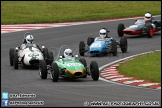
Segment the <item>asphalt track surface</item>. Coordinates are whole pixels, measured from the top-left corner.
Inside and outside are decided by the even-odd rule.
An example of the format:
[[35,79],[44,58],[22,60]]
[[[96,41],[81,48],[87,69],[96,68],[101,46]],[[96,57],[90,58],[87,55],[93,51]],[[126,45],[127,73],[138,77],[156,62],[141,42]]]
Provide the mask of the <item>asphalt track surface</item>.
[[[1,34],[1,92],[7,92],[17,94],[22,93],[29,94],[33,93],[36,94],[36,98],[28,98],[22,99],[10,98],[9,101],[13,100],[14,101],[44,101],[44,105],[40,105],[39,107],[63,107],[61,106],[70,107],[84,107],[84,103],[85,104],[95,101],[106,102],[116,102],[120,101],[129,102],[139,102],[143,101],[147,103],[159,102],[161,107],[161,90],[159,90],[144,88],[131,86],[127,86],[109,82],[106,82],[102,80],[93,81],[90,75],[86,78],[82,78],[73,80],[69,80],[60,78],[58,82],[52,82],[49,74],[47,80],[43,80],[40,78],[38,69],[30,68],[24,68],[23,66],[19,66],[19,69],[17,70],[10,66],[9,61],[9,49],[13,47],[20,46],[23,39],[23,35],[26,31],[22,31],[18,32],[11,33]],[[40,46],[44,45],[50,50],[54,51],[55,59],[57,54],[60,47],[65,44],[69,46],[73,50],[74,54],[79,54],[78,49],[80,41],[87,41],[88,36],[98,37],[98,32],[101,28],[105,27],[110,31],[109,36],[113,36],[116,40],[120,40],[117,34],[117,28],[118,24],[122,22],[127,26],[132,25],[134,22],[133,18],[129,20],[117,21],[98,23],[91,24],[77,25],[66,27],[50,28],[46,29],[34,30],[28,31],[32,33],[35,39],[35,43],[36,43]],[[87,53],[85,57],[88,65],[93,60],[97,61],[99,67],[119,59],[140,53],[157,50],[161,49],[161,31],[154,34],[153,38],[148,38],[145,36],[136,36],[128,37],[128,52],[123,54],[119,48],[118,53],[116,57],[109,55],[101,57],[90,57]],[[162,16],[154,18],[160,20]]]

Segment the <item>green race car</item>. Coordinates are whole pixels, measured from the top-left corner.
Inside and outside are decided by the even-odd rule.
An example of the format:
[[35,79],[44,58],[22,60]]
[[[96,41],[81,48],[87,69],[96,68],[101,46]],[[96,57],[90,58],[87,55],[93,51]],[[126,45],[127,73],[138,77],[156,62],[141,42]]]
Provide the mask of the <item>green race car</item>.
[[88,74],[90,76],[91,76],[94,81],[98,80],[99,76],[99,72],[98,65],[96,61],[91,61],[90,66],[87,66],[86,60],[83,58],[78,59],[78,55],[75,55],[75,57],[72,57],[69,59],[64,58],[63,54],[62,53],[66,48],[67,50],[68,46],[64,45],[60,48],[59,53],[57,57],[55,61],[54,59],[53,62],[51,64],[47,65],[45,60],[41,60],[39,66],[39,73],[41,78],[43,79],[47,79],[48,72],[50,74],[53,82],[58,82],[59,78],[59,77],[70,78],[68,79],[82,78],[86,78]]

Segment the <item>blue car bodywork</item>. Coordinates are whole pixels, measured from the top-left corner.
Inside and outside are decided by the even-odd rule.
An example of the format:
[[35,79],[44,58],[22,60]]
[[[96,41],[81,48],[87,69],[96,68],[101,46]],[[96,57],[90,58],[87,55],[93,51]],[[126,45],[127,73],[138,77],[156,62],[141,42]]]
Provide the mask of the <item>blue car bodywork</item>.
[[115,39],[111,37],[107,37],[104,39],[100,37],[95,38],[95,39],[92,37],[88,37],[87,42],[87,44],[84,43],[84,41],[80,41],[79,46],[79,52],[81,56],[84,56],[86,52],[92,55],[100,56],[110,53],[114,56],[118,55],[117,54],[117,47],[118,45],[121,49],[122,53],[128,52],[127,51],[128,46],[127,43],[127,39],[124,35],[124,37],[121,37],[120,41],[116,41]]
[[89,47],[88,45],[89,49],[88,47],[89,50],[87,51],[91,54],[103,54],[109,52],[109,50],[108,50],[111,45],[112,42],[117,40],[115,40],[115,39],[111,37],[111,38],[108,39],[110,40],[102,39],[100,38],[95,40]]

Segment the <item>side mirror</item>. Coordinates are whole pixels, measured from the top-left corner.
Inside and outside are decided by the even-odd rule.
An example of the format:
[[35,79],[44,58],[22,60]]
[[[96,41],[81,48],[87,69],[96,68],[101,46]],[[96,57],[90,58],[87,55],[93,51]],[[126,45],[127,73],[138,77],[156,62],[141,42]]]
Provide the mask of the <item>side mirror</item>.
[[18,51],[18,47],[16,47],[15,50]]
[[76,60],[78,57],[78,55],[75,55]]
[[78,58],[78,55],[75,55],[76,58]]
[[42,46],[42,49],[46,47],[44,46]]
[[61,59],[64,57],[60,56],[60,60]]
[[59,57],[59,61],[63,63],[64,65],[63,59],[62,58],[64,57],[60,56]]

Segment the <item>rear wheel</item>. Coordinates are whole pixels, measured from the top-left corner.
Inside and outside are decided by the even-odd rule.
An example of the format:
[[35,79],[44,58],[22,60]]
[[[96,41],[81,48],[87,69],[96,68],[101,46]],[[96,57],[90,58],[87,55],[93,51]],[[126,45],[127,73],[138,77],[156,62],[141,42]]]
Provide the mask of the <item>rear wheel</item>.
[[161,21],[157,21],[157,24],[154,25],[157,27],[161,27]]
[[153,34],[154,34],[153,27],[149,24],[146,28],[146,34],[148,38],[152,38]]
[[92,61],[90,64],[90,68],[91,76],[94,81],[97,81],[99,77],[99,72],[98,65],[96,61]]
[[48,63],[51,64],[52,63],[54,59],[53,52],[51,50],[49,53]]
[[45,60],[40,60],[39,65],[39,69],[40,73],[39,73],[41,78],[43,79],[47,79],[47,66]]
[[52,73],[51,71],[52,77],[52,81],[54,82],[58,82],[59,76],[59,69],[57,63],[52,63]]
[[88,37],[87,42],[88,47],[89,46],[94,42],[94,38],[92,37]]
[[[80,58],[79,60],[84,66],[86,69],[87,65],[86,60],[84,58]],[[82,77],[85,78],[87,77],[87,73],[85,73],[86,74]],[[85,71],[87,72],[87,70]]]
[[84,56],[85,50],[85,45],[84,41],[80,41],[79,46],[79,52],[81,56]]
[[48,48],[44,47],[46,48],[43,48],[43,51],[44,59],[46,59],[47,61],[48,57],[49,54],[48,53]]
[[10,65],[13,66],[13,62],[14,52],[14,48],[10,48],[9,53],[9,55]]
[[125,29],[124,24],[120,23],[122,24],[119,24],[117,30],[119,38],[120,36],[121,38],[124,34],[123,30]]
[[127,40],[127,38],[125,36],[120,39],[120,44],[121,50],[123,53],[127,52],[127,47],[128,49],[127,43],[128,45]]
[[13,61],[14,69],[18,69],[18,54],[19,53],[15,52],[14,53]]
[[113,56],[116,56],[117,54],[117,45],[116,41],[113,41],[111,44],[111,52]]

